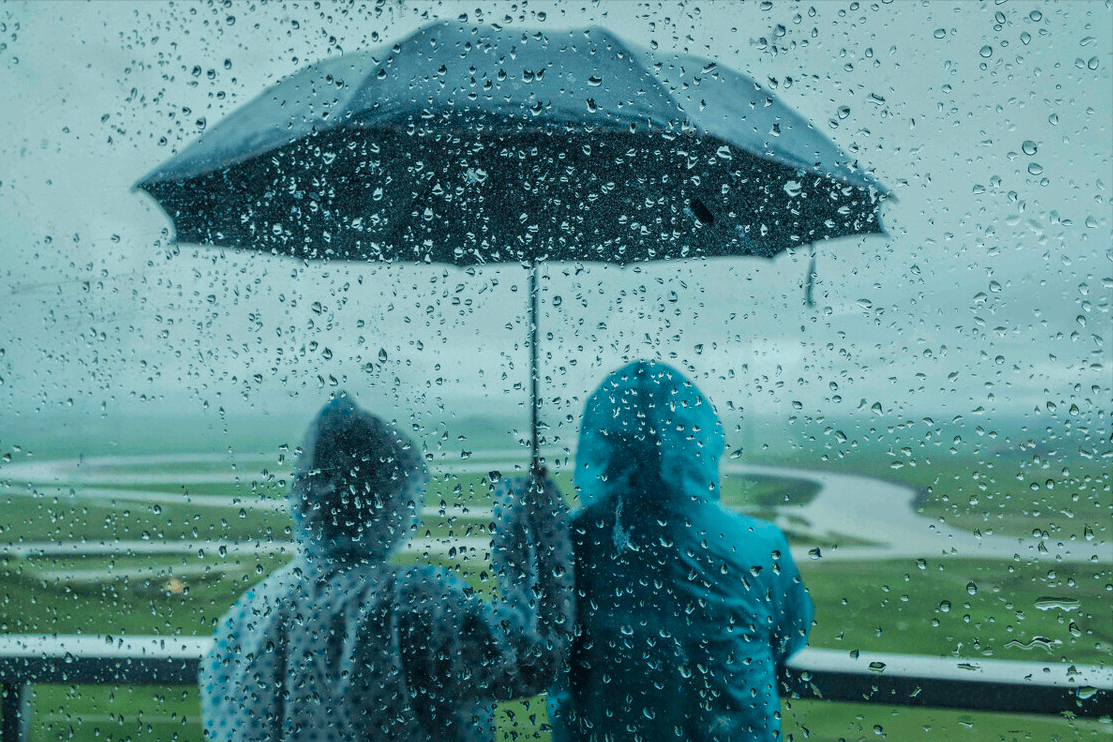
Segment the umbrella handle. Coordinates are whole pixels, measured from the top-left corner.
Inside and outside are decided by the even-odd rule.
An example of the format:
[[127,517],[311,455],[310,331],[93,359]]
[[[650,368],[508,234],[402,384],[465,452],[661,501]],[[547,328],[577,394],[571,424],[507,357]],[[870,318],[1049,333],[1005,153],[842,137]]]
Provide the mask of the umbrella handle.
[[529,292],[530,296],[530,318],[529,322],[530,340],[531,421],[532,428],[531,451],[531,473],[535,476],[544,476],[544,469],[541,463],[539,447],[539,404],[538,336],[539,302],[538,279],[538,261],[532,260],[530,266]]

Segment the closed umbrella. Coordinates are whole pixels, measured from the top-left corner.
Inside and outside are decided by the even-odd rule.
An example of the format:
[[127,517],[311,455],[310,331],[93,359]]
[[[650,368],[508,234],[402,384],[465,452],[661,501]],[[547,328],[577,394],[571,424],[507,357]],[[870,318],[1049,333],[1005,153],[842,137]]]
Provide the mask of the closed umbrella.
[[538,466],[537,263],[552,260],[601,261],[623,264],[640,261],[743,255],[770,257],[792,247],[845,236],[882,232],[877,210],[886,191],[810,124],[745,75],[703,58],[642,50],[599,28],[557,31],[467,26],[436,22],[378,50],[326,58],[280,82],[234,112],[138,183],[173,219],[177,241],[257,250],[311,260],[439,262],[462,266],[514,261],[530,268],[530,332],[534,467]]

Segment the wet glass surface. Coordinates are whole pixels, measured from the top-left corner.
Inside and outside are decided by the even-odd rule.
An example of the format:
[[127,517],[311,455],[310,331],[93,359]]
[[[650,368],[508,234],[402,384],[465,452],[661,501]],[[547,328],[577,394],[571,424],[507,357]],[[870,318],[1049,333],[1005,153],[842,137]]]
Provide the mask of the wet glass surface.
[[[297,530],[285,502],[311,419],[341,390],[410,437],[430,476],[413,532],[393,563],[439,567],[491,598],[492,487],[531,469],[530,260],[536,260],[540,454],[573,513],[581,505],[573,476],[586,400],[609,372],[640,358],[676,367],[706,395],[724,429],[718,493],[725,507],[778,525],[817,609],[808,644],[821,649],[1109,667],[1111,575],[1110,301],[1111,11],[1108,4],[699,4],[413,3],[358,6],[43,2],[0,5],[0,293],[0,633],[208,637],[237,597],[295,558]],[[199,739],[198,688],[120,684],[33,685],[32,739]],[[1010,739],[1021,731],[1086,739],[1109,736],[1109,719],[1092,721],[782,700],[783,734],[796,738]],[[220,197],[151,196],[133,186],[226,129],[228,115],[320,59],[339,66],[274,103],[275,119],[236,142]],[[431,63],[405,74],[386,64],[394,44],[435,20],[462,26],[464,42],[496,24],[515,46],[488,61],[478,40],[462,70]],[[344,54],[372,55],[366,89],[394,80],[414,125],[382,134],[366,110],[357,116]],[[550,737],[544,697],[499,704],[496,734]],[[527,136],[476,115],[465,127],[444,110],[522,98],[521,121],[548,122]],[[310,131],[310,143],[246,160],[251,143]],[[721,94],[732,70],[754,79],[745,99]],[[648,60],[640,84],[618,76],[634,60]],[[748,160],[747,146],[778,162],[775,168]],[[707,133],[728,120],[736,140]],[[313,136],[347,115],[341,134]]]

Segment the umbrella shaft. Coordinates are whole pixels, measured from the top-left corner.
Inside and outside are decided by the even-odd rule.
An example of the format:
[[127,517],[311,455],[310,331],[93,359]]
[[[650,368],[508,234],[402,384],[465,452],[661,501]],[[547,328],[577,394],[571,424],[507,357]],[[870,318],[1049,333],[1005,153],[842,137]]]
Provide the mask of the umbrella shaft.
[[538,263],[532,260],[530,268],[529,292],[530,296],[530,319],[529,323],[530,337],[530,343],[531,420],[532,430],[531,451],[532,455],[531,472],[538,472],[541,465],[539,447],[539,404],[538,337],[539,302],[538,291]]

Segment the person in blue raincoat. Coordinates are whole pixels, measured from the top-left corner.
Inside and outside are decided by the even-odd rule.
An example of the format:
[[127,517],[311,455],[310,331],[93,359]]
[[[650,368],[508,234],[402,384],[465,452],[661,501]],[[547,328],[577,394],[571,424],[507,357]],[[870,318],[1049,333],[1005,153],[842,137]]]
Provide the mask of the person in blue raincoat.
[[774,668],[806,644],[814,609],[793,562],[785,536],[775,525],[730,511],[720,504],[719,460],[725,444],[721,424],[707,399],[680,373],[664,364],[638,361],[609,375],[586,403],[576,456],[575,483],[583,508],[573,516],[572,536],[577,588],[576,629],[566,677],[550,696],[550,714],[557,742],[598,740],[690,740],[773,740],[779,738],[780,712]]
[[409,539],[422,504],[427,478],[421,455],[403,434],[341,395],[324,407],[310,428],[292,479],[290,498],[301,546],[295,560],[246,593],[219,622],[212,651],[201,664],[202,711],[207,739],[218,741],[490,740],[492,700],[536,694],[553,682],[570,642],[572,619],[572,578],[567,509],[549,481],[503,480],[496,495],[493,570],[501,591],[501,600],[483,601],[450,571],[429,566],[397,567],[388,558]]

